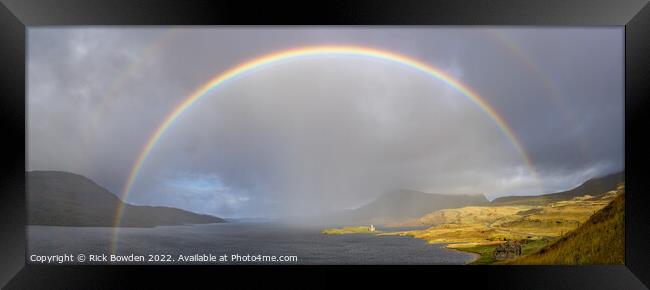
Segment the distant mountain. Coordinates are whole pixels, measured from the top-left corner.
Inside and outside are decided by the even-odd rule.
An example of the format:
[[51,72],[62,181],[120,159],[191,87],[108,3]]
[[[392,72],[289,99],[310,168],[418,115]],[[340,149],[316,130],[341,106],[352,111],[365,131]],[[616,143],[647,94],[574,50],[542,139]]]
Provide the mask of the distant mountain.
[[118,206],[124,205],[123,216],[121,222],[121,226],[134,227],[148,227],[164,225],[172,225],[214,223],[225,222],[220,218],[208,215],[198,214],[176,208],[159,206],[138,206],[124,203],[115,195],[84,176],[60,171],[32,171],[27,173],[28,224],[34,225],[83,226],[113,226],[115,216]]
[[444,209],[486,204],[490,202],[482,194],[472,195],[458,195],[436,194],[428,193],[412,190],[400,190],[382,195],[375,200],[357,209],[342,211],[321,217],[321,223],[338,224],[350,224],[369,223],[380,224],[397,223],[419,217],[431,212]]
[[502,205],[516,204],[539,205],[562,200],[569,200],[575,197],[587,195],[598,196],[602,195],[609,191],[616,189],[618,184],[624,182],[624,172],[617,173],[597,178],[590,179],[579,186],[573,189],[567,191],[535,196],[512,196],[502,197],[495,199],[490,203],[493,205]]

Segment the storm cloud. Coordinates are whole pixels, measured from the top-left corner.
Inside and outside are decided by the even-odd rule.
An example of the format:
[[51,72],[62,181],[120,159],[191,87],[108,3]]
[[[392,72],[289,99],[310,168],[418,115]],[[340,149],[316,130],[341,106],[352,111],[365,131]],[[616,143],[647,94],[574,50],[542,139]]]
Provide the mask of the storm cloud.
[[28,170],[62,170],[86,175],[116,194],[120,194],[143,145],[162,120],[187,96],[214,76],[252,58],[280,50],[313,45],[353,45],[386,50],[405,55],[437,67],[478,92],[510,126],[525,150],[526,156],[517,151],[512,141],[480,107],[444,82],[395,62],[359,57],[329,55],[289,60],[252,70],[227,82],[188,108],[163,135],[146,160],[126,201],[137,204],[166,205],[227,217],[254,217],[305,214],[358,206],[387,191],[404,188],[441,193],[480,193],[492,198],[504,195],[540,194],[572,188],[587,179],[623,169],[624,110],[623,101],[623,29],[617,28],[290,28],[30,28],[28,32]]

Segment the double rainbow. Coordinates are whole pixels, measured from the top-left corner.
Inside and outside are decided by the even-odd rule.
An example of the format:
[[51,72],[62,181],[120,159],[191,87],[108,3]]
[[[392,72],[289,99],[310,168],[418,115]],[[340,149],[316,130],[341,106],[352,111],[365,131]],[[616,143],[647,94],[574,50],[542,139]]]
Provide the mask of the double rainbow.
[[[129,173],[127,181],[120,196],[122,200],[126,201],[144,163],[154,147],[158,143],[165,132],[174,122],[177,118],[193,104],[219,87],[225,82],[242,74],[258,68],[285,60],[309,56],[335,55],[363,57],[394,62],[411,68],[426,74],[450,86],[476,104],[488,117],[492,119],[522,157],[531,172],[535,175],[531,162],[518,139],[502,117],[477,93],[470,88],[443,71],[425,63],[409,57],[388,51],[364,47],[331,45],[333,46],[320,46],[306,47],[286,50],[264,55],[246,62],[217,75],[188,96],[168,114],[156,129],[149,137],[139,154]],[[120,225],[123,213],[124,207],[119,205],[114,220],[115,231],[113,237],[113,247],[117,238],[117,229]]]

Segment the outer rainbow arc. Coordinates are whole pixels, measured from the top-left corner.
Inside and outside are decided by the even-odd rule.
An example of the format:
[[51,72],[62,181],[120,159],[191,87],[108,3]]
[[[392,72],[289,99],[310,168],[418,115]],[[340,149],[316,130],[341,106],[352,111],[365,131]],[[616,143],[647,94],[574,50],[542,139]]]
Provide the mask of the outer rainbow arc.
[[[316,46],[311,47],[292,49],[270,54],[257,58],[234,67],[218,75],[200,87],[180,103],[163,121],[150,136],[130,171],[128,178],[121,195],[123,202],[127,198],[145,160],[165,132],[178,117],[195,102],[226,81],[238,75],[261,66],[282,60],[304,56],[317,55],[354,55],[386,60],[399,63],[428,74],[437,79],[446,83],[467,97],[476,104],[492,119],[511,142],[522,157],[533,174],[535,174],[532,165],[521,144],[515,136],[512,130],[490,105],[483,100],[479,95],[470,88],[442,71],[427,64],[414,59],[387,51],[355,46]],[[119,227],[123,213],[124,207],[119,205],[114,220],[114,227]],[[117,234],[116,229],[113,238],[113,247]]]
[[[500,30],[486,30],[486,34],[490,35],[495,40],[526,67],[528,71],[532,73],[538,80],[540,80],[543,86],[548,93],[550,98],[561,111],[564,117],[568,119],[570,124],[576,125],[578,123],[573,113],[566,109],[563,98],[561,98],[561,93],[558,88],[532,59],[528,54],[523,51],[521,47]],[[581,139],[579,144],[580,150],[579,152],[581,157],[586,160],[586,155],[589,149],[584,139]]]

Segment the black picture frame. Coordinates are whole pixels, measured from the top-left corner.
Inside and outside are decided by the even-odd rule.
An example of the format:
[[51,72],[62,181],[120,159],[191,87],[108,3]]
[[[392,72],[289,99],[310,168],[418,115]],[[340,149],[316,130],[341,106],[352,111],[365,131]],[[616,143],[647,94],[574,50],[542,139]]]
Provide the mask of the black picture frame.
[[[489,1],[485,0],[427,1],[368,1],[279,3],[258,1],[159,1],[62,0],[56,1],[14,0],[0,0],[0,139],[3,146],[0,161],[2,171],[0,181],[1,244],[0,249],[0,285],[13,289],[54,288],[131,288],[137,285],[149,288],[155,283],[181,283],[185,286],[200,279],[179,279],[179,275],[208,279],[214,283],[233,282],[234,274],[247,273],[240,286],[267,287],[270,279],[288,278],[297,281],[296,276],[316,279],[317,286],[341,285],[341,275],[351,275],[363,283],[374,282],[385,283],[386,279],[399,283],[420,282],[459,286],[478,285],[489,288],[548,289],[643,289],[650,285],[650,220],[649,199],[650,184],[644,175],[649,159],[650,142],[646,141],[649,102],[650,72],[650,6],[646,0],[626,1],[579,0],[526,1],[518,0]],[[625,26],[625,110],[626,252],[625,265],[593,266],[487,266],[363,267],[364,275],[358,267],[338,266],[115,266],[41,266],[25,264],[26,226],[25,192],[26,122],[25,96],[26,28],[37,26],[97,25],[247,25],[462,25]]]

